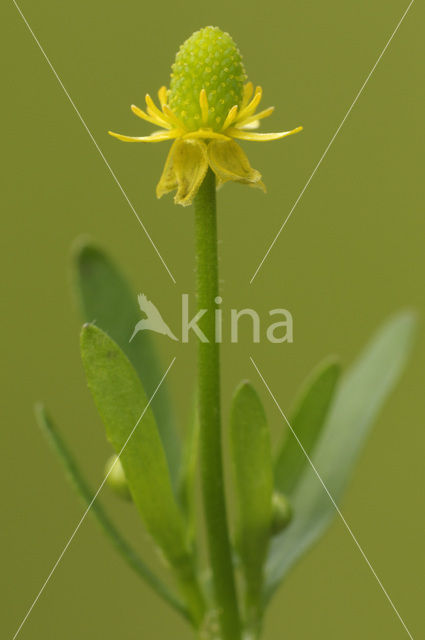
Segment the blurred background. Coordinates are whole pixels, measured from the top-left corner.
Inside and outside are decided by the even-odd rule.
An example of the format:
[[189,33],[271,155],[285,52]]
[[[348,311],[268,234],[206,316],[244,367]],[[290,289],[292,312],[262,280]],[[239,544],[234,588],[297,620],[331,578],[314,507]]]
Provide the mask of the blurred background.
[[[322,357],[335,352],[348,366],[381,322],[396,309],[410,307],[424,315],[424,159],[423,4],[415,3],[252,286],[249,280],[407,6],[407,0],[310,1],[228,2],[143,3],[139,2],[22,0],[21,8],[177,280],[173,284],[10,0],[2,3],[4,69],[2,73],[3,220],[0,251],[2,282],[2,457],[1,596],[3,637],[11,638],[84,511],[34,423],[33,403],[44,400],[95,488],[101,483],[104,462],[110,451],[83,377],[78,344],[80,320],[70,286],[69,250],[77,235],[88,234],[113,254],[137,290],[152,298],[173,327],[179,327],[180,294],[194,291],[193,210],[174,206],[170,195],[157,202],[154,191],[169,145],[124,145],[106,135],[108,129],[135,135],[149,134],[151,127],[131,115],[129,107],[168,82],[170,67],[179,46],[194,30],[211,23],[229,32],[240,47],[250,79],[264,87],[264,107],[274,103],[276,111],[262,129],[275,132],[303,124],[305,132],[280,142],[243,144],[253,166],[263,173],[269,195],[231,183],[218,194],[223,309],[253,307],[263,314],[275,307],[287,307],[295,317],[293,345],[252,344],[248,332],[238,345],[223,344],[223,413],[226,418],[232,392],[241,378],[251,378],[264,399],[275,441],[284,430],[281,419],[248,361],[252,353],[285,411],[289,409],[299,384]],[[425,633],[423,617],[424,445],[425,411],[423,401],[425,335],[423,326],[406,374],[381,415],[359,463],[342,507],[347,519],[415,638]],[[88,516],[23,629],[21,640],[100,638],[190,639],[188,628],[126,568]],[[406,634],[341,522],[337,521],[324,539],[295,568],[275,597],[266,621],[265,639],[404,639]],[[195,374],[195,345],[178,345],[159,335],[157,342],[165,367],[174,355],[178,357],[169,379],[182,430],[188,417]],[[156,558],[134,511],[105,490],[102,499],[133,541],[156,567]]]

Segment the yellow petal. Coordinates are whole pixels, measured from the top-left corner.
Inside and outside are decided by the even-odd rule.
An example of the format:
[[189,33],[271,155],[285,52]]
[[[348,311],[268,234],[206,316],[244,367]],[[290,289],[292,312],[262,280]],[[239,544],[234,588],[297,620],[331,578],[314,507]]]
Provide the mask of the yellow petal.
[[161,109],[163,105],[167,103],[167,94],[168,94],[166,86],[162,86],[158,91],[158,97],[161,107]]
[[210,139],[215,138],[213,139],[229,140],[229,136],[216,132],[209,128],[202,128],[195,131],[189,132],[183,135],[181,139]]
[[147,107],[147,111],[150,116],[156,118],[158,122],[160,122],[162,126],[166,127],[168,123],[168,119],[164,113],[160,110],[158,108],[153,101],[150,95],[146,94],[145,98]]
[[246,155],[238,144],[232,140],[225,141],[217,140],[212,140],[208,145],[208,157],[210,165],[217,177],[219,186],[228,181],[234,181],[258,187],[264,189],[264,185],[261,181],[261,174],[256,170],[252,168]]
[[241,110],[246,107],[250,99],[253,92],[253,84],[250,80],[249,82],[245,84],[243,91],[243,97],[241,106]]
[[238,128],[232,127],[227,130],[227,134],[232,137],[235,138],[252,141],[268,141],[280,139],[296,133],[302,130],[304,128],[300,126],[290,131],[274,133],[253,133],[249,131],[244,131]]
[[235,120],[237,118],[238,106],[239,105],[234,105],[229,111],[223,124],[222,129],[223,130],[227,129]]
[[201,140],[180,140],[176,142],[176,147],[173,156],[173,165],[178,184],[178,190],[175,197],[175,203],[186,206],[191,204],[199,188],[202,183],[208,168],[208,164],[207,145]]
[[176,146],[179,142],[175,140],[172,145],[169,151],[164,167],[161,177],[158,183],[156,188],[156,192],[157,198],[161,198],[164,195],[177,188],[178,184],[173,165],[173,157]]
[[258,120],[254,120],[254,121],[247,123],[249,124],[243,123],[245,124],[236,125],[236,128],[246,130],[251,130],[258,129],[260,126],[260,121]]
[[208,116],[209,110],[208,100],[206,92],[204,88],[202,88],[200,92],[199,102],[201,110],[202,122],[204,124],[206,124],[208,120]]
[[147,114],[141,109],[135,105],[131,105],[132,112],[140,118],[153,124],[157,126],[161,126],[167,129],[171,129],[171,125],[161,120],[154,116],[151,116]]
[[108,134],[120,140],[128,142],[158,142],[165,141],[171,139],[176,138],[179,134],[178,130],[172,130],[168,131],[161,131],[155,132],[148,136],[136,137],[119,134],[108,130]]
[[182,131],[185,131],[185,127],[181,120],[176,115],[170,108],[167,104],[163,104],[163,112],[169,121],[174,124],[174,126],[178,128]]
[[249,117],[240,117],[236,119],[234,126],[238,128],[245,128],[252,123],[256,123],[257,121],[267,117],[271,115],[274,111],[274,107],[270,107]]
[[191,204],[206,174],[208,167],[207,145],[202,140],[184,140],[178,139],[173,144],[170,150],[159,182],[156,191],[158,198],[167,193],[177,188],[177,192],[174,200],[176,204],[180,204],[186,206]]
[[254,114],[255,111],[262,97],[262,88],[257,85],[254,96],[247,106],[241,109],[238,119],[242,120]]

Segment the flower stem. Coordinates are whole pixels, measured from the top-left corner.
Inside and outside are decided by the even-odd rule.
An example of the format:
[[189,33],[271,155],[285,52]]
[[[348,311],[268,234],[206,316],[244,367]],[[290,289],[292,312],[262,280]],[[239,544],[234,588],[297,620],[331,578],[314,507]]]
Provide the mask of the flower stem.
[[227,521],[224,487],[221,439],[219,350],[219,345],[215,339],[215,299],[218,294],[218,276],[215,174],[209,169],[194,201],[195,211],[198,309],[207,309],[198,324],[208,341],[199,341],[198,362],[198,392],[200,431],[200,457],[203,498],[209,553],[212,570],[215,598],[219,616],[222,640],[240,640],[241,636],[240,622]]

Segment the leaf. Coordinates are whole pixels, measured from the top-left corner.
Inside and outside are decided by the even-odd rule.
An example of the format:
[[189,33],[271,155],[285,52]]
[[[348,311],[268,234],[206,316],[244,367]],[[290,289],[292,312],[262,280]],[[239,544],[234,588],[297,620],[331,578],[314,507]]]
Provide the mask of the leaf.
[[183,518],[175,499],[171,484],[168,466],[153,414],[137,373],[125,355],[114,341],[95,325],[84,325],[81,335],[81,353],[88,383],[96,405],[105,425],[107,435],[121,461],[133,499],[144,521],[146,528],[162,551],[169,564],[174,568],[194,620],[199,620],[203,614],[203,604],[197,586]]
[[[327,359],[314,370],[305,383],[298,400],[290,422],[292,427],[308,455],[310,455],[321,433],[335,390],[336,384],[340,375],[340,366],[338,362],[332,359]],[[281,449],[276,459],[274,468],[275,482],[275,488],[283,494],[290,495],[293,491],[309,462],[293,434],[288,430]]]
[[248,382],[243,382],[237,390],[234,397],[231,411],[230,430],[231,455],[236,497],[237,513],[236,546],[240,557],[246,585],[246,602],[248,625],[256,622],[260,613],[263,573],[263,568],[271,532],[273,480],[272,460],[269,429],[261,401],[252,385]]
[[[87,240],[79,240],[73,254],[73,273],[82,314],[84,321],[95,324],[108,334],[119,345],[135,368],[141,380],[146,393],[150,398],[162,374],[162,368],[159,362],[150,331],[140,331],[133,340],[129,341],[136,323],[141,319],[142,314],[136,302],[136,298],[124,277],[107,254]],[[180,459],[180,443],[166,384],[163,384],[152,402],[152,410],[155,416],[169,465],[174,488],[177,487]]]
[[95,494],[90,488],[81,471],[53,422],[43,405],[39,404],[35,407],[37,423],[62,464],[70,481],[83,500],[90,512],[98,522],[113,545],[130,567],[155,590],[155,592],[185,617],[188,615],[186,610],[182,604],[163,582],[156,576],[124,539],[108,516]]
[[[404,367],[412,345],[416,320],[414,314],[404,311],[388,321],[380,330],[358,360],[345,376],[340,385],[319,442],[312,456],[312,461],[334,500],[339,503],[372,424],[384,402],[396,383]],[[265,596],[269,600],[282,578],[299,558],[326,530],[336,513],[335,509],[313,470],[308,467],[293,495],[294,519],[286,531],[276,538],[271,547],[267,564],[267,580]]]

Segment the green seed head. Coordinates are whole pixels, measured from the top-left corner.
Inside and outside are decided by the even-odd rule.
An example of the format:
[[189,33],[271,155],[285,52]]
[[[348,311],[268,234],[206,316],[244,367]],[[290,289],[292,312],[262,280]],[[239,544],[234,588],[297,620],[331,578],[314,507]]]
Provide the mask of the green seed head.
[[[189,131],[194,131],[202,127],[210,127],[216,131],[220,130],[229,111],[233,106],[241,104],[246,76],[241,55],[230,35],[215,27],[208,26],[194,33],[181,45],[172,68],[169,97],[169,106],[180,119]],[[199,99],[200,93],[203,88],[206,92],[209,106],[207,123],[203,123]]]

